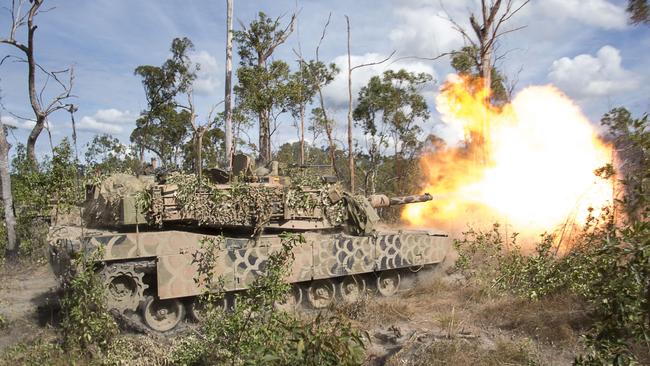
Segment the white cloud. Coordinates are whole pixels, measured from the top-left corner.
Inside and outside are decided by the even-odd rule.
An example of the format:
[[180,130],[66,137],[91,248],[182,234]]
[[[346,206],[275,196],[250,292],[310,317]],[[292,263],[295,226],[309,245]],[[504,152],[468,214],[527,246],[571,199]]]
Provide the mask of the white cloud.
[[200,65],[199,69],[197,72],[197,77],[193,84],[194,93],[201,95],[209,95],[215,92],[220,85],[220,81],[218,76],[219,68],[215,57],[206,51],[200,51],[190,55],[192,62]]
[[635,74],[623,68],[621,64],[621,58],[619,50],[607,44],[599,50],[595,57],[588,54],[582,54],[572,58],[564,57],[553,62],[549,76],[558,86],[571,95],[579,98],[610,95],[631,90],[637,87],[639,83]]
[[540,10],[547,16],[553,19],[574,19],[587,25],[608,29],[624,29],[627,25],[627,15],[623,6],[616,5],[604,0],[546,0],[537,4]]
[[24,120],[20,121],[15,118],[12,116],[2,116],[1,118],[3,124],[21,129],[25,129],[30,130],[35,126],[35,122],[27,120]]
[[126,111],[122,111],[112,108],[110,109],[101,109],[91,116],[85,116],[76,124],[76,128],[81,131],[97,132],[101,133],[118,134],[124,130],[124,125],[129,125],[134,123],[138,116]]
[[[380,75],[387,70],[395,70],[404,69],[411,72],[422,72],[430,74],[435,78],[436,74],[434,69],[429,63],[400,61],[392,63],[390,60],[382,64],[358,68],[352,72],[352,90],[353,100],[356,100],[360,89],[367,84],[371,77],[376,75]],[[324,98],[326,99],[326,105],[335,108],[343,108],[347,106],[348,99],[347,74],[348,62],[347,55],[342,55],[335,58],[333,62],[338,66],[341,71],[330,84],[323,89]],[[367,53],[361,56],[351,56],[351,60],[352,66],[381,61],[387,57],[376,53]]]
[[399,19],[398,26],[389,32],[389,37],[393,43],[394,47],[404,54],[426,57],[434,57],[439,54],[463,47],[463,39],[459,32],[453,28],[450,17],[464,26],[467,21],[467,6],[474,1],[456,1],[446,4],[445,9],[436,1],[429,5],[412,6],[412,2],[407,6],[397,7],[394,12]]

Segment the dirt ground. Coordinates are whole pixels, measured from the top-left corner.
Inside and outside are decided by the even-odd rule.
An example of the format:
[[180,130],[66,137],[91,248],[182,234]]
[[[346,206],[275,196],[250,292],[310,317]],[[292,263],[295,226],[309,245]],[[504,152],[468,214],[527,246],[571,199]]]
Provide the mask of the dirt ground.
[[29,265],[14,268],[0,267],[0,315],[4,318],[6,323],[4,329],[0,330],[0,353],[7,347],[22,341],[38,337],[41,333],[53,332],[52,325],[55,321],[56,314],[53,307],[56,297],[57,280],[48,265]]
[[[355,303],[338,304],[328,311],[339,312],[351,319],[357,326],[368,332],[370,339],[367,349],[367,365],[462,365],[466,364],[499,365],[503,364],[518,365],[567,365],[572,363],[575,354],[580,348],[577,333],[586,323],[584,312],[571,299],[559,298],[533,302],[507,297],[492,297],[469,285],[461,275],[446,273],[440,270],[425,272],[403,279],[400,294],[390,298],[367,297]],[[9,346],[41,337],[52,337],[56,331],[56,281],[47,264],[20,269],[13,272],[5,269],[0,274],[0,313],[6,320],[6,326],[0,330],[0,353]]]

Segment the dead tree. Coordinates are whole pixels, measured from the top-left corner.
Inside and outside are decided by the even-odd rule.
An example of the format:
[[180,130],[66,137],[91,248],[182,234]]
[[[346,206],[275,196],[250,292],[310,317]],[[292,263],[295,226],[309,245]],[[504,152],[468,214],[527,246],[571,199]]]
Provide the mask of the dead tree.
[[15,261],[17,258],[17,252],[16,221],[13,210],[13,200],[11,188],[11,178],[9,170],[9,160],[8,155],[10,147],[11,147],[7,140],[4,125],[0,117],[0,183],[2,191],[2,197],[3,203],[5,224],[7,232],[6,258],[10,263]]
[[351,40],[350,31],[350,22],[349,17],[345,15],[347,26],[347,44],[348,66],[348,117],[347,133],[348,141],[348,165],[350,176],[350,191],[354,193],[355,189],[355,168],[354,159],[353,142],[352,119],[353,121],[352,112],[352,71],[364,67],[382,64],[392,58],[395,53],[395,50],[386,58],[380,61],[357,65],[353,67],[351,64],[350,38]]
[[229,172],[232,168],[233,142],[232,119],[232,39],[233,0],[227,0],[227,24],[226,47],[226,64],[225,87],[225,106],[225,147],[226,167]]
[[[35,124],[27,139],[27,154],[34,164],[36,163],[35,145],[40,134],[46,126],[48,116],[58,110],[67,108],[63,100],[71,97],[71,93],[74,77],[72,68],[60,71],[51,72],[47,71],[36,62],[34,55],[34,37],[37,27],[33,21],[39,13],[44,0],[29,0],[31,5],[27,13],[22,13],[22,7],[26,4],[25,0],[13,0],[10,11],[12,20],[8,36],[0,39],[0,43],[11,45],[24,54],[25,58],[15,57],[20,61],[26,62],[28,66],[28,93],[30,102],[34,115]],[[54,80],[63,90],[49,101],[43,99],[44,92],[49,80]],[[36,75],[38,69],[46,74],[47,78],[38,92],[36,85]],[[16,37],[18,30],[26,26],[27,32],[27,44],[21,43]],[[61,76],[68,74],[69,78],[66,83],[62,82]],[[8,55],[3,61],[9,57]]]
[[193,130],[193,135],[192,139],[195,156],[194,166],[197,177],[200,183],[202,175],[202,157],[203,137],[216,123],[216,119],[213,118],[214,111],[219,104],[223,103],[223,101],[213,106],[208,115],[207,123],[204,125],[199,125],[196,121],[197,116],[193,100],[193,93],[191,89],[187,92],[188,105],[182,105],[178,104],[177,106],[188,111],[190,115],[188,119]]
[[[523,26],[511,29],[503,29],[503,25],[509,20],[527,4],[530,0],[524,0],[517,5],[515,0],[481,0],[481,15],[478,17],[472,12],[469,18],[471,27],[474,34],[475,38],[471,36],[469,31],[464,28],[451,18],[450,19],[455,28],[472,47],[476,52],[474,61],[476,64],[478,72],[482,79],[485,90],[492,90],[492,76],[495,57],[494,52],[495,44],[499,38],[505,34],[513,32],[524,28]],[[481,156],[477,158],[484,163],[487,163],[487,152],[484,150],[489,143],[490,139],[489,133],[490,129],[487,113],[483,122],[480,135],[483,141],[477,141]]]
[[[321,85],[319,83],[317,88],[321,110],[323,114],[324,124],[323,125],[328,142],[328,150],[331,166],[337,178],[340,179],[341,177],[340,173],[336,165],[336,146],[333,132],[335,129],[335,121],[328,118],[327,111],[325,107],[323,94]],[[330,12],[326,23],[323,28],[321,36],[315,52],[316,60],[319,63],[319,52],[322,42],[325,37],[327,28],[329,26],[331,19],[331,12]]]

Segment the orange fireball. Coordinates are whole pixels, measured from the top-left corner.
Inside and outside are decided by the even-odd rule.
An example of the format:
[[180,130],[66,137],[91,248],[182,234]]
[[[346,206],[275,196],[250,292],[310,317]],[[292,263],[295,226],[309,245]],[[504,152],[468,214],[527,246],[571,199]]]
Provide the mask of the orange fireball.
[[458,227],[458,223],[485,224],[498,221],[507,223],[519,232],[538,233],[551,230],[567,222],[583,223],[587,216],[589,206],[598,209],[612,200],[612,183],[595,177],[594,170],[611,162],[611,148],[599,139],[594,128],[575,103],[553,86],[531,86],[518,93],[510,103],[498,107],[490,104],[488,92],[481,87],[482,82],[452,75],[443,86],[436,100],[436,107],[443,121],[464,131],[464,146],[451,147],[432,152],[422,157],[421,166],[427,178],[423,191],[433,194],[436,199],[426,203],[406,206],[401,217],[412,226],[433,226],[450,229]]

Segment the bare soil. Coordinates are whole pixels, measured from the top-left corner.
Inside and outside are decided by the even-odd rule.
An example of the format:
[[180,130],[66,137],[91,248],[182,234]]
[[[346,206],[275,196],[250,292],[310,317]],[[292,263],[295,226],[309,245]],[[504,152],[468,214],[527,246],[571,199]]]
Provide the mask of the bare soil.
[[56,299],[57,281],[49,266],[33,264],[29,265],[8,266],[0,267],[0,316],[5,319],[6,324],[0,331],[0,353],[6,348],[19,342],[36,338],[41,334],[53,332],[52,326],[57,322]]

